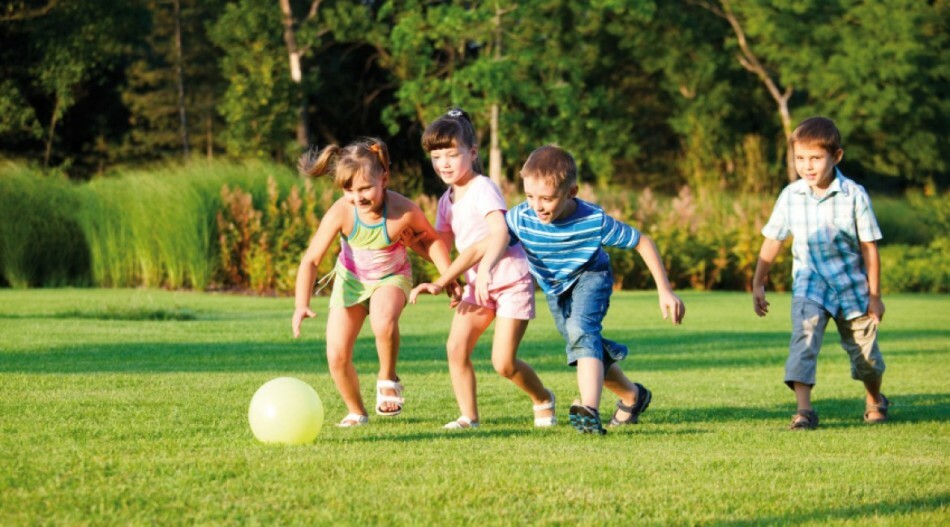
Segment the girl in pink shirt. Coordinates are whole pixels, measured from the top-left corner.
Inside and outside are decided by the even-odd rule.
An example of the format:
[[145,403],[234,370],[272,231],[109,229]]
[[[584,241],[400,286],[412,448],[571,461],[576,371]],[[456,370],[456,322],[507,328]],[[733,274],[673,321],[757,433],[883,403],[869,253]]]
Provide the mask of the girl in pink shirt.
[[535,426],[543,427],[555,425],[554,393],[546,388],[530,366],[516,357],[517,350],[529,322],[535,315],[534,286],[521,244],[512,245],[493,270],[488,300],[479,303],[474,293],[478,268],[474,265],[484,250],[484,240],[493,235],[503,235],[508,231],[504,216],[507,207],[499,189],[490,179],[480,174],[474,128],[468,115],[462,110],[453,108],[430,125],[423,134],[423,147],[430,155],[434,170],[449,187],[439,201],[435,229],[449,247],[454,243],[460,255],[435,283],[419,284],[410,295],[410,303],[421,293],[438,294],[464,271],[467,284],[457,305],[447,343],[448,361],[453,387],[462,415],[444,427],[452,429],[477,428],[479,423],[476,395],[476,378],[471,359],[477,340],[495,320],[492,362],[495,370],[530,396],[534,404]]

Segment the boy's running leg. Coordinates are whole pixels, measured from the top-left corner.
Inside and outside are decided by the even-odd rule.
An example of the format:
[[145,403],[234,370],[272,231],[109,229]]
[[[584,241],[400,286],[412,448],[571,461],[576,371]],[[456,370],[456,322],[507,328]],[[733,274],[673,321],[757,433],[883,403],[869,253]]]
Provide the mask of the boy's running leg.
[[600,359],[591,357],[582,357],[577,360],[577,371],[578,385],[581,395],[581,405],[588,406],[594,408],[599,408],[604,380],[604,367],[603,363]]
[[[375,338],[377,352],[380,366],[377,379],[384,380],[397,381],[398,377],[396,365],[398,357],[400,340],[398,320],[406,303],[406,295],[399,287],[380,287],[373,293],[370,303],[370,322]],[[402,406],[394,402],[382,402],[377,410],[387,413],[399,411]],[[397,390],[390,388],[382,388],[380,393],[389,396],[400,396]]]
[[[535,406],[551,402],[552,396],[531,366],[516,357],[518,348],[527,328],[529,321],[525,320],[498,317],[495,321],[495,327],[492,351],[492,361],[495,371],[500,375],[508,379],[519,388],[530,396]],[[552,407],[537,412],[534,417],[540,419],[553,417],[556,410]]]
[[346,406],[349,414],[354,414],[363,416],[367,415],[360,393],[358,377],[352,359],[355,342],[367,314],[366,309],[360,305],[344,308],[331,308],[327,316],[327,360],[332,379]]
[[792,385],[795,395],[798,409],[792,418],[790,429],[795,430],[807,430],[816,428],[818,425],[818,415],[813,409],[811,403],[811,397],[812,385],[806,384],[799,382],[793,382]]
[[866,390],[866,409],[864,417],[865,422],[872,424],[881,423],[887,420],[887,414],[890,402],[881,392],[882,379],[879,376],[876,380],[864,381],[864,385]]
[[611,420],[611,425],[632,424],[638,423],[639,415],[648,408],[653,394],[641,384],[632,382],[626,377],[618,363],[613,363],[607,370],[605,377],[604,385],[621,399]]

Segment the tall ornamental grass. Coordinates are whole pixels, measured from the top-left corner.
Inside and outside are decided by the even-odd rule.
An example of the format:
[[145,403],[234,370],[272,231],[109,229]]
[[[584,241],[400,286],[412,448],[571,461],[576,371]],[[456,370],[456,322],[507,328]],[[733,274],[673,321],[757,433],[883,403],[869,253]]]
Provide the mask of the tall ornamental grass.
[[275,176],[289,184],[292,177],[271,164],[235,165],[197,163],[183,168],[166,167],[157,170],[131,172],[121,177],[97,179],[83,188],[83,206],[80,210],[79,221],[87,234],[94,283],[109,287],[119,287],[136,285],[205,289],[211,285],[216,271],[218,254],[215,243],[216,215],[221,206],[220,190],[224,185],[242,186],[262,201],[267,178]]
[[[0,285],[20,288],[65,285],[223,289],[282,294],[293,292],[300,257],[324,213],[340,193],[329,179],[302,180],[288,167],[262,163],[197,163],[137,170],[79,185],[14,164],[0,165]],[[636,226],[655,241],[672,283],[678,289],[713,290],[744,290],[750,287],[762,240],[761,229],[773,208],[775,197],[772,193],[695,191],[686,185],[674,196],[657,195],[649,189],[609,188],[600,190],[584,185],[579,196],[602,205],[610,215]],[[950,292],[950,276],[944,263],[950,255],[950,201],[947,197],[910,194],[904,198],[872,197],[884,237],[881,243],[884,293],[907,291]],[[611,249],[617,289],[654,288],[652,276],[635,251]],[[770,290],[785,291],[791,284],[791,254],[787,243],[772,271]],[[412,254],[415,281],[429,280],[437,274],[432,264]],[[420,194],[414,198],[431,220],[435,219],[437,198]],[[337,247],[332,247],[319,268],[320,275],[330,272]],[[506,198],[511,206],[524,199],[513,185],[506,188]]]
[[90,259],[85,240],[85,235],[76,219],[81,203],[76,192],[77,186],[58,176],[43,177],[19,165],[5,163],[0,168],[0,284],[19,288],[61,286],[69,284],[84,285],[89,283]]

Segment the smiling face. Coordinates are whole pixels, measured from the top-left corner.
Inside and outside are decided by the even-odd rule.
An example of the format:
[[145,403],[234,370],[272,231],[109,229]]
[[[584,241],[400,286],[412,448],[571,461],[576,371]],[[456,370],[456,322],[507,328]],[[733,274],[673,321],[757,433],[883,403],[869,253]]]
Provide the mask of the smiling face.
[[842,158],[843,150],[839,148],[833,153],[826,148],[816,144],[803,142],[794,144],[794,159],[796,171],[801,178],[805,180],[810,188],[819,196],[823,195],[834,179],[836,165]]
[[473,161],[477,154],[475,147],[464,148],[459,146],[448,147],[429,151],[433,168],[437,175],[448,185],[463,185],[474,176],[473,167]]
[[526,199],[529,205],[535,212],[542,223],[549,224],[554,221],[568,217],[576,210],[576,203],[574,199],[578,190],[577,185],[570,185],[565,188],[559,188],[551,181],[546,178],[538,177],[528,177],[523,179]]
[[343,191],[345,199],[357,208],[359,211],[370,214],[380,214],[385,200],[387,182],[389,177],[385,174],[377,177],[365,175],[365,172],[360,172],[353,177],[349,185],[344,187]]

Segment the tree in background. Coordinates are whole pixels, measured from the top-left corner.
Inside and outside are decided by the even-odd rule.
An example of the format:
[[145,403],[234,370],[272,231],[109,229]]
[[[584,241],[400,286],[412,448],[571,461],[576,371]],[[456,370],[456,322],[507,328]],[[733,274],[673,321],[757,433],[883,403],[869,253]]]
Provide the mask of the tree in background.
[[226,151],[233,156],[269,157],[279,160],[294,158],[301,148],[295,143],[294,131],[298,120],[294,95],[295,91],[284,52],[284,42],[282,36],[282,15],[277,5],[249,0],[241,0],[227,5],[210,29],[210,39],[224,52],[220,64],[222,74],[228,81],[228,86],[217,108],[225,120],[223,136]]
[[[577,153],[584,181],[605,185],[646,185],[672,192],[687,182],[697,194],[727,191],[767,192],[786,181],[786,136],[794,122],[819,112],[835,119],[846,136],[845,170],[897,185],[940,187],[948,183],[947,102],[944,93],[950,68],[946,47],[947,2],[828,0],[630,2],[622,0],[402,0],[285,0],[281,2],[166,0],[104,1],[52,0],[45,2],[9,2],[0,14],[0,155],[40,160],[80,178],[112,166],[181,156],[183,134],[190,150],[290,162],[306,141],[343,143],[363,134],[381,136],[390,146],[404,192],[437,191],[418,175],[428,167],[418,141],[423,127],[452,103],[473,113],[483,147],[488,150],[490,176],[514,176],[521,160],[540,143],[557,142]],[[181,57],[174,46],[174,2],[180,2]]]
[[[147,22],[147,13],[138,5],[116,0],[103,0],[96,2],[63,1],[47,3],[41,8],[13,11],[24,15],[19,17],[7,13],[0,26],[3,33],[3,82],[0,91],[4,106],[19,109],[3,120],[6,132],[25,131],[32,137],[14,139],[22,148],[39,153],[43,166],[64,163],[68,168],[78,156],[86,156],[101,167],[107,159],[106,144],[122,131],[114,129],[109,119],[111,112],[123,112],[104,95],[115,90],[110,82],[123,73],[126,56]],[[37,126],[42,126],[42,144],[38,149],[35,140]]]
[[[786,140],[796,122],[815,114],[823,114],[837,121],[849,147],[847,158],[856,159],[866,171],[920,181],[947,170],[947,103],[942,95],[947,78],[946,37],[946,2],[925,3],[912,0],[884,0],[866,3],[855,0],[772,0],[731,4],[728,0],[713,2],[689,0],[725,19],[731,25],[737,60],[759,78],[777,104]],[[789,153],[787,166],[790,180],[797,179]]]
[[[150,160],[183,155],[182,136],[187,136],[189,150],[200,152],[207,158],[224,149],[218,134],[224,129],[223,120],[218,114],[216,107],[227,85],[218,65],[221,55],[220,50],[212,45],[207,34],[209,24],[225,6],[225,0],[174,0],[181,3],[179,19],[181,39],[181,59],[176,48],[174,3],[164,0],[147,0],[145,4],[151,14],[150,31],[145,35],[143,44],[136,49],[135,58],[127,70],[127,85],[122,91],[122,100],[129,110],[130,131],[114,155],[120,157]],[[181,64],[181,94],[179,94],[178,60]],[[187,115],[187,128],[182,132],[182,114]]]

